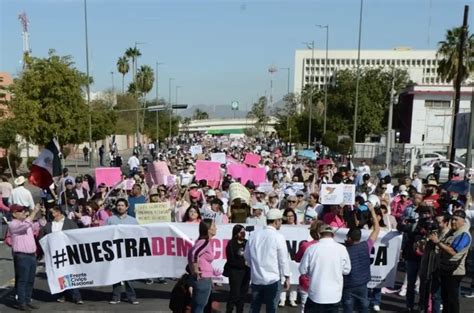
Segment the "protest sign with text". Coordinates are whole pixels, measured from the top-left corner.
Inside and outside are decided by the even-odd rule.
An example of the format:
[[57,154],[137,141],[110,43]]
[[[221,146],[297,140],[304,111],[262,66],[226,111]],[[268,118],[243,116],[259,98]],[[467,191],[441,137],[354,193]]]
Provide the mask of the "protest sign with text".
[[322,184],[320,188],[320,198],[321,204],[326,205],[341,205],[339,204],[353,205],[355,198],[355,185],[347,184]]
[[[48,282],[52,295],[68,289],[111,285],[118,282],[156,277],[181,277],[185,272],[188,251],[199,234],[197,224],[177,223],[162,223],[145,225],[124,225],[88,228],[55,232],[44,237],[40,242],[45,254],[45,263]],[[398,232],[380,233],[370,254],[372,280],[367,287],[394,287],[402,236]],[[217,226],[217,234],[210,242],[213,246],[215,254],[214,268],[222,269],[226,261],[225,247],[232,236],[233,223]],[[301,243],[310,239],[307,225],[295,226],[282,225],[280,233],[284,236],[291,259],[293,259]],[[298,263],[290,261],[291,284],[298,284]],[[347,229],[338,229],[335,238],[340,244],[345,240]],[[370,232],[363,230],[363,240],[367,239]],[[225,278],[217,277],[214,279],[226,282]],[[257,231],[261,227],[255,226]]]
[[166,222],[171,222],[171,218],[170,203],[168,202],[162,202],[158,203],[135,204],[135,210],[136,218],[139,224],[146,224]]
[[98,185],[102,183],[104,183],[109,187],[111,187],[115,185],[122,180],[122,173],[120,168],[115,167],[112,167],[108,168],[96,168],[95,170],[96,184]]

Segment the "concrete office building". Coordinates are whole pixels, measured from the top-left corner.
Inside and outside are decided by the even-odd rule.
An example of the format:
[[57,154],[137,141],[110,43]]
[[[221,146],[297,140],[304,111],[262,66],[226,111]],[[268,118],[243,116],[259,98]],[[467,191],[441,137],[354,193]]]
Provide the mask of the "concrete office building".
[[[391,50],[361,50],[361,68],[378,68],[380,67],[389,68],[393,67],[407,70],[411,80],[420,85],[450,85],[437,76],[438,61],[435,50],[412,50],[408,48],[398,48]],[[296,50],[295,55],[294,88],[294,93],[300,93],[304,86],[308,84],[315,85],[322,89],[324,86],[327,76],[329,83],[335,71],[347,69],[355,69],[357,66],[357,50],[329,50],[328,55],[328,72],[325,76],[325,61],[326,51],[323,49],[314,49],[314,58],[312,58],[312,49],[306,49],[302,50]]]

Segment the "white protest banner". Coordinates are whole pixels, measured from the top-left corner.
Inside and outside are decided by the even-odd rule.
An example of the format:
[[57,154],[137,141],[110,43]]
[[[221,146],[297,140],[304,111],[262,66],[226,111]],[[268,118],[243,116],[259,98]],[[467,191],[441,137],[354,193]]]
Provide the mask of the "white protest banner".
[[190,151],[193,157],[194,157],[198,154],[202,154],[203,153],[202,148],[202,146],[200,145],[190,146]]
[[320,196],[321,204],[326,205],[338,205],[340,204],[353,205],[355,200],[355,185],[347,184],[322,184],[320,188]]
[[[144,279],[152,277],[169,277],[176,278],[185,273],[188,252],[199,233],[197,224],[177,223],[157,223],[159,224],[109,226],[79,229],[55,232],[40,240],[45,256],[46,272],[51,293],[56,294],[67,289],[101,286],[108,286],[121,281]],[[394,287],[402,237],[398,232],[380,233],[370,254],[372,280],[367,287]],[[226,261],[225,248],[232,235],[233,224],[226,224],[217,226],[217,234],[211,241],[215,254],[214,268],[222,270]],[[289,253],[293,260],[301,243],[310,239],[307,225],[295,226],[282,225],[280,232],[285,237]],[[298,284],[298,263],[291,261],[291,284]],[[338,229],[335,238],[341,244],[345,240],[347,229]],[[368,231],[362,230],[362,239],[366,240],[369,235]],[[214,277],[216,281],[226,282],[225,277]],[[247,234],[252,237],[254,232]]]
[[160,202],[162,203],[157,203],[135,204],[135,210],[136,218],[139,224],[146,224],[166,222],[171,222],[170,202]]
[[211,156],[211,161],[215,162],[219,162],[221,164],[226,164],[227,160],[226,159],[226,154],[224,153],[212,153]]

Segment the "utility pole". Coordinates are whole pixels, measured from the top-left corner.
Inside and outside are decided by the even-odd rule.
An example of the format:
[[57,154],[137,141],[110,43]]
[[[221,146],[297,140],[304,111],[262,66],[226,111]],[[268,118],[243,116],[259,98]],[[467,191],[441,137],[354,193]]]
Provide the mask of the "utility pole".
[[[161,65],[165,63],[156,62],[156,67],[155,74],[156,78],[155,79],[156,83],[155,87],[156,91],[156,104],[158,107],[159,103],[159,95],[158,91],[159,85],[158,79],[159,79],[158,71],[159,65]],[[157,110],[156,113],[156,141],[158,145],[159,139],[159,110]]]
[[87,0],[84,0],[84,7],[85,29],[85,39],[86,61],[86,68],[87,82],[86,86],[87,96],[87,103],[89,110],[89,148],[90,152],[89,163],[89,167],[92,168],[92,160],[94,153],[92,153],[93,149],[92,142],[92,111],[90,97],[90,87],[89,64],[88,41],[88,31],[87,8]]
[[[469,6],[465,4],[464,11],[463,24],[461,29],[460,40],[458,55],[458,69],[456,78],[454,82],[455,94],[454,105],[453,118],[451,138],[450,149],[450,161],[451,163],[455,161],[455,151],[456,153],[455,144],[456,126],[458,118],[460,104],[461,92],[461,86],[464,75],[464,54],[468,24],[468,18]],[[454,167],[450,166],[449,171],[449,179],[451,179],[453,175],[453,168]]]
[[171,131],[172,125],[172,108],[171,99],[172,95],[171,92],[171,88],[172,80],[174,80],[174,78],[169,78],[169,113],[169,137],[170,143],[171,145],[172,129]]
[[[308,99],[309,109],[309,121],[308,140],[308,148],[312,147],[311,146],[312,123],[312,103],[313,89],[314,85],[310,85],[309,100]],[[313,41],[306,43],[307,47],[312,49],[312,56],[310,64],[311,73],[314,71],[312,71],[314,59],[314,50],[315,46],[314,39]]]
[[355,157],[355,153],[357,126],[358,110],[359,94],[360,72],[360,62],[361,40],[362,27],[363,7],[363,0],[361,0],[360,3],[360,9],[359,26],[358,45],[358,49],[357,72],[356,82],[355,103],[354,116],[353,139],[352,154],[353,160]]
[[474,88],[472,88],[471,93],[471,104],[470,119],[469,128],[468,139],[467,148],[466,161],[465,176],[464,174],[465,180],[469,181],[469,178],[470,170],[472,167],[472,146],[474,127]]
[[[327,105],[328,85],[328,52],[329,32],[329,25],[316,25],[317,27],[326,29],[326,45],[325,66],[324,73],[325,79],[324,90],[325,94],[324,99],[324,110],[323,129],[323,134],[327,133],[326,132],[327,118]],[[324,153],[324,148],[323,151]]]
[[389,167],[391,163],[391,155],[392,133],[392,127],[393,111],[393,107],[395,100],[395,68],[392,68],[392,76],[391,89],[391,93],[389,107],[388,125],[387,129],[386,144],[386,151],[385,162],[387,165],[387,167]]
[[[287,70],[287,97],[289,96],[290,92],[290,68],[288,67],[286,68],[279,68],[282,69]],[[288,114],[287,117],[287,131],[289,128],[289,124],[290,114]],[[288,103],[287,102],[287,107],[289,107]]]

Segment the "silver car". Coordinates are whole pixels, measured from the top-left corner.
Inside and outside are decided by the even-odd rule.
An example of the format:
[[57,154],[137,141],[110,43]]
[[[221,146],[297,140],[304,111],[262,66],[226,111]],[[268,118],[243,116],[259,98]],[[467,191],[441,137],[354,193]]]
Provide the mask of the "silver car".
[[[440,165],[440,172],[439,183],[443,183],[448,181],[449,173],[449,168],[452,163],[454,170],[454,172],[459,174],[460,178],[464,178],[465,166],[461,163],[456,161],[451,163],[449,160],[432,160],[424,163],[420,166],[416,166],[415,170],[418,174],[418,177],[424,181],[435,180],[434,170],[436,165]],[[472,174],[471,176],[471,182],[472,180]]]

